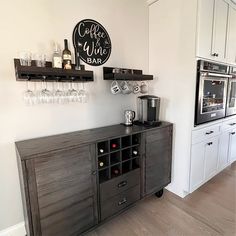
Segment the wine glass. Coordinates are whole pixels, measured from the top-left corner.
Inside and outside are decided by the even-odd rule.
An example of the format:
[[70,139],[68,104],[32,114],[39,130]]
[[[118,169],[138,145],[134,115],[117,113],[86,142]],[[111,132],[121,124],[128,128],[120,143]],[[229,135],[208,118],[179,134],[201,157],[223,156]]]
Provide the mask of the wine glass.
[[60,82],[57,81],[57,88],[54,93],[54,100],[56,103],[61,104],[65,103],[65,94],[63,90],[61,89],[60,88]]
[[79,95],[81,104],[82,103],[87,103],[89,98],[88,92],[85,90],[84,81],[82,84],[82,89],[79,90]]
[[27,80],[26,85],[26,90],[23,94],[23,98],[24,102],[28,105],[34,105],[35,103],[35,98],[36,98],[35,94],[29,87],[29,80]]
[[39,93],[39,101],[42,103],[51,103],[53,99],[53,95],[51,91],[47,89],[47,82],[45,81],[46,77],[47,76],[43,76],[44,81],[43,79],[42,84],[42,89]]

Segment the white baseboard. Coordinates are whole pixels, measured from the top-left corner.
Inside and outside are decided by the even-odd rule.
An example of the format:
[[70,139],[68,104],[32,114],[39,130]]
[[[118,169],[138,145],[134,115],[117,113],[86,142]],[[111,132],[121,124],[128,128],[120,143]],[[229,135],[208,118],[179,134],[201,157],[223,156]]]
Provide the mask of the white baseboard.
[[25,224],[26,223],[22,222],[18,224],[17,224],[6,229],[2,231],[0,231],[0,236],[25,236],[26,234],[25,228]]

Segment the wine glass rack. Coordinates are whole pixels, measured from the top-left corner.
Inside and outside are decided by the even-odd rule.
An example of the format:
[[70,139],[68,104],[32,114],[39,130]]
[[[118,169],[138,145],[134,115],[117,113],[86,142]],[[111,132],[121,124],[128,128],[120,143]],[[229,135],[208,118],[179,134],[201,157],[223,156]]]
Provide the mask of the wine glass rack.
[[99,182],[102,183],[111,179],[119,176],[123,174],[127,173],[140,167],[140,144],[141,138],[140,134],[135,134],[113,139],[102,141],[97,143],[96,147],[97,151],[97,166],[99,178]]
[[14,59],[15,70],[16,78],[17,81],[46,81],[51,82],[49,81],[66,82],[87,82],[94,81],[93,75],[93,71],[89,71],[85,70],[83,65],[81,65],[81,69],[76,71],[74,63],[73,65],[72,63],[72,69],[68,70],[63,69],[59,68],[52,68],[52,62],[47,61],[45,67],[37,67],[36,65],[36,61],[34,60],[31,61],[31,66],[22,66],[20,63],[20,59]]

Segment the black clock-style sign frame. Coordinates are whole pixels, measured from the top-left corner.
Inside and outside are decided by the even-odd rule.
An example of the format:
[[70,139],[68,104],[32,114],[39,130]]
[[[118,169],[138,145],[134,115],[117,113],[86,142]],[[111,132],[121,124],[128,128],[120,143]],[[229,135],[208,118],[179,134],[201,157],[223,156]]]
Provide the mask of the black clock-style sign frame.
[[75,57],[78,66],[79,64],[79,59],[90,65],[95,66],[99,66],[105,63],[109,59],[111,52],[111,41],[109,36],[107,32],[103,26],[98,22],[94,20],[90,19],[84,19],[79,22],[75,27],[73,31],[73,43],[75,50]]

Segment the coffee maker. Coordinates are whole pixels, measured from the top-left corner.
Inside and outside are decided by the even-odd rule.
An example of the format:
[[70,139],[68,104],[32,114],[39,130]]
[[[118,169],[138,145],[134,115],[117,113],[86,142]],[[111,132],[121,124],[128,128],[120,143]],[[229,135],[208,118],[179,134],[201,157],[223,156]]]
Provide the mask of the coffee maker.
[[150,126],[159,126],[161,123],[160,119],[159,121],[160,103],[160,98],[156,96],[152,95],[146,95],[142,96],[139,96],[138,99],[138,121],[135,122],[135,124],[145,125]]

